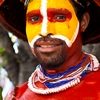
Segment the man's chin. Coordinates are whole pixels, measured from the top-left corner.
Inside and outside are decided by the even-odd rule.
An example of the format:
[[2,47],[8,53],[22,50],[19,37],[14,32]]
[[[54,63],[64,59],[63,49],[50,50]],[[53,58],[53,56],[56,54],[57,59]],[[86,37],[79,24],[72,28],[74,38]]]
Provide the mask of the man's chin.
[[41,64],[42,68],[46,70],[54,70],[60,67],[61,65],[62,64],[57,65],[47,64]]
[[44,68],[46,70],[54,70],[58,68],[64,63],[65,59],[65,58],[66,57],[62,58],[63,57],[55,59],[52,58],[48,61],[47,59],[43,60],[40,60],[39,62],[43,69]]

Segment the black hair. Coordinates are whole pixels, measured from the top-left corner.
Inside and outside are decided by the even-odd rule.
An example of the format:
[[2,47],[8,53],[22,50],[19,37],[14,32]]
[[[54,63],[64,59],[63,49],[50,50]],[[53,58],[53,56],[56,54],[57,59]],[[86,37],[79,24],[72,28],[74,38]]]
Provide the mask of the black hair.
[[73,6],[76,13],[76,15],[79,21],[81,21],[82,17],[85,12],[88,12],[88,8],[89,4],[94,0],[69,0],[72,5]]

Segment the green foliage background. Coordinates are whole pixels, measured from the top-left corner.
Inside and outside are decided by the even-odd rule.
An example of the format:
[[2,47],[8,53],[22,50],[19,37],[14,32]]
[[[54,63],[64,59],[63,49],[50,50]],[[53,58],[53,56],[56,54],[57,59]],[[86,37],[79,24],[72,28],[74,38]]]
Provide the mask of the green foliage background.
[[2,87],[0,87],[0,100],[3,100],[2,95]]

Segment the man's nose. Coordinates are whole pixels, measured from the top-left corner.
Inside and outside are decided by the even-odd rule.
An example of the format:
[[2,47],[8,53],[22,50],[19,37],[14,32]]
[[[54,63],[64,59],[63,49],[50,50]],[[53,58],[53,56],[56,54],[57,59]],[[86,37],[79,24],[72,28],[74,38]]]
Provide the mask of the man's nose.
[[42,30],[40,34],[42,36],[55,35],[56,33],[55,27],[55,23],[48,21],[46,25],[47,26],[43,28],[42,26]]

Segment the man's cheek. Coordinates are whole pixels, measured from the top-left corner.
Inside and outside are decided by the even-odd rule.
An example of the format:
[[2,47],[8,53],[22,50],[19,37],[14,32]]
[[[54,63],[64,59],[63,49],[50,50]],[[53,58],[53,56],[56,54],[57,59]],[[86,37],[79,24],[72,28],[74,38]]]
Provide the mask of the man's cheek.
[[72,37],[75,31],[75,27],[74,29],[69,23],[64,22],[64,23],[57,24],[55,30],[56,28],[56,32],[59,36],[60,35],[64,36],[70,40],[71,40]]
[[34,50],[30,45],[30,49],[32,53],[32,55],[33,53],[36,58],[36,56]]
[[38,24],[34,25],[26,25],[26,32],[29,43],[30,42],[37,36],[41,33],[41,24]]

